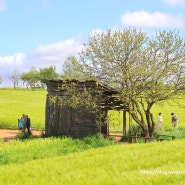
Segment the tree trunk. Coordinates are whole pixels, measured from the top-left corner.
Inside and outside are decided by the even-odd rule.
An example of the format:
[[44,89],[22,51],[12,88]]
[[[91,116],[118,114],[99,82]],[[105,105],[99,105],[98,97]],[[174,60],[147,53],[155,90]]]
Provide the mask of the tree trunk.
[[140,121],[137,116],[134,112],[131,112],[131,114],[132,118],[136,121],[137,125],[138,123],[139,125],[142,129],[144,134],[145,134],[145,137],[150,137],[150,133],[148,128],[147,125]]

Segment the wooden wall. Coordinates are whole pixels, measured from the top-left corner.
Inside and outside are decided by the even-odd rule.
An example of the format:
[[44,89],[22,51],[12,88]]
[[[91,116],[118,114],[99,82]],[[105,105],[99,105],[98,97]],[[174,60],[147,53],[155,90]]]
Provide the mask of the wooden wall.
[[76,107],[75,109],[61,103],[62,98],[65,96],[62,91],[61,93],[57,92],[58,93],[51,93],[47,94],[46,101],[46,109],[45,128],[45,132],[46,136],[67,136],[75,138],[78,138],[90,135],[93,135],[101,131],[101,128],[97,126],[97,112],[90,111],[83,107]]
[[[76,138],[77,137],[83,137],[88,135],[92,135],[98,132],[100,132],[107,136],[108,128],[106,123],[107,111],[113,109],[124,109],[124,104],[120,101],[119,92],[109,87],[99,83],[95,81],[90,81],[80,82],[76,80],[68,81],[70,80],[64,81],[58,80],[60,81],[49,81],[47,84],[47,89],[48,93],[46,99],[45,128],[45,132],[47,136],[68,136]],[[69,98],[72,96],[66,92],[70,84],[76,84],[75,88],[77,87],[78,91],[80,92],[84,91],[84,86],[93,96],[98,98],[98,106],[102,108],[99,108],[99,112],[96,112],[85,109],[87,108],[79,107],[73,108],[63,104],[63,101],[65,101],[65,97]],[[97,121],[97,117],[104,112],[104,118]]]

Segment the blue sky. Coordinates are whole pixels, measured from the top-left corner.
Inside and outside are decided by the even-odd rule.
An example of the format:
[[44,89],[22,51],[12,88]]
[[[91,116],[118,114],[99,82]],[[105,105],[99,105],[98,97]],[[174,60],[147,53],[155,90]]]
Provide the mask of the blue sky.
[[51,65],[56,66],[57,72],[61,73],[63,64],[66,58],[70,55],[76,55],[81,50],[82,44],[86,42],[89,36],[95,32],[100,32],[105,31],[108,29],[120,29],[126,27],[136,27],[145,31],[151,34],[154,30],[171,29],[179,30],[181,36],[185,37],[185,0],[0,0],[0,75],[3,79],[3,83],[0,87],[6,86],[12,83],[7,79],[16,71],[19,73],[30,71],[31,67],[41,68],[48,67]]

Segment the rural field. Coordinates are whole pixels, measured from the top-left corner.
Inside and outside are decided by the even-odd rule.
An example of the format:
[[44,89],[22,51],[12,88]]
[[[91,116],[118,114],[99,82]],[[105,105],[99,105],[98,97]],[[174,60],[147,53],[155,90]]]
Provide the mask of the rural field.
[[20,118],[21,117],[23,113],[28,115],[31,119],[31,123],[33,128],[42,129],[44,129],[45,123],[45,107],[46,95],[47,91],[45,90],[35,90],[19,89],[13,90],[15,89],[0,89],[0,104],[1,102],[0,111],[0,127],[3,128],[17,128],[18,124],[18,118]]
[[[81,185],[85,184],[110,185],[125,184],[129,185],[138,184],[136,185],[145,184],[151,185],[164,184],[174,184],[185,185],[185,151],[184,147],[185,139],[184,112],[184,108],[175,106],[171,101],[162,105],[156,105],[153,110],[155,118],[159,112],[163,112],[164,129],[163,133],[168,133],[176,135],[177,139],[170,141],[131,144],[127,143],[116,143],[111,140],[106,140],[99,134],[81,139],[74,139],[62,137],[58,138],[50,137],[52,138],[35,138],[14,140],[4,143],[0,137],[0,185],[23,185],[21,184],[37,185],[43,184],[48,185],[60,184]],[[34,90],[19,89],[15,90],[11,89],[0,89],[0,128],[17,129],[17,119],[24,113],[30,116],[32,125],[35,129],[44,130],[45,114],[45,103],[47,90]],[[110,112],[112,119],[111,128],[120,130],[122,113]],[[171,126],[170,113],[175,112],[179,117],[179,129],[170,132]]]
[[[32,127],[38,129],[43,130],[45,126],[45,107],[47,90],[39,90],[15,89],[17,90],[11,89],[0,89],[0,104],[1,102],[0,111],[0,128],[17,128],[17,122],[18,118],[20,118],[23,113],[28,114],[31,119]],[[179,127],[185,127],[185,108],[182,107],[185,105],[185,100],[180,99],[180,103],[181,107],[178,107],[176,103],[169,101],[163,104],[158,104],[153,107],[152,111],[157,123],[157,117],[159,112],[162,112],[163,118],[163,126],[165,130],[171,129],[171,111],[178,115],[179,119]],[[110,111],[109,114],[111,122],[110,123],[110,127],[114,130],[122,130],[122,111],[119,112],[115,111]],[[133,121],[132,120],[133,124],[135,124]]]
[[75,140],[64,138],[57,139],[53,138],[42,139],[20,142],[22,141],[12,141],[6,144],[1,143],[0,154],[0,185],[12,185],[31,184],[38,185],[42,184],[49,185],[59,184],[82,185],[90,184],[95,185],[115,185],[124,184],[131,185],[135,184],[140,185],[146,184],[151,185],[164,184],[175,185],[173,184],[185,185],[185,156],[184,144],[185,140],[181,140],[136,144],[114,144],[97,137],[98,138],[89,138],[82,140]]

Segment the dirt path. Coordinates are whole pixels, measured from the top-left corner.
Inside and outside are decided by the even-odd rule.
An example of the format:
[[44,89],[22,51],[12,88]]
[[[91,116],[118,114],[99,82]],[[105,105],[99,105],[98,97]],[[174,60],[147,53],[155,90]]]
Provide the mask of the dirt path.
[[[16,130],[4,129],[0,129],[0,138],[3,138],[4,142],[6,142],[10,140],[16,139],[16,135],[22,132],[21,130]],[[39,131],[33,130],[32,133],[34,136],[39,136],[37,137],[41,136],[41,131]]]

